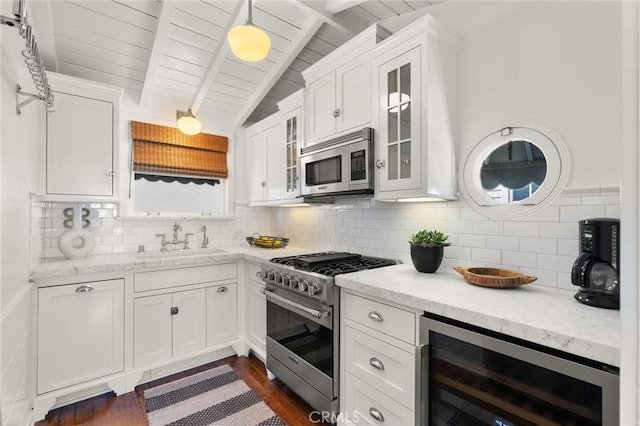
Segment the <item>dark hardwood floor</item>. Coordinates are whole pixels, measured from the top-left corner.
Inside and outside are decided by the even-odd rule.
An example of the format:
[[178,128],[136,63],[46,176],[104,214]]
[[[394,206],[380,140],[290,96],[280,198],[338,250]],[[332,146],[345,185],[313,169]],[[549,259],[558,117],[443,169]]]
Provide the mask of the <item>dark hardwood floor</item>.
[[38,426],[53,426],[89,425],[98,426],[144,426],[148,425],[145,412],[143,393],[146,389],[225,364],[231,366],[237,373],[258,396],[288,425],[297,426],[318,425],[309,419],[309,414],[313,409],[285,386],[277,380],[272,381],[267,378],[264,364],[252,354],[248,357],[230,357],[185,371],[138,386],[135,391],[117,397],[112,393],[106,394],[53,410],[41,421],[34,424]]

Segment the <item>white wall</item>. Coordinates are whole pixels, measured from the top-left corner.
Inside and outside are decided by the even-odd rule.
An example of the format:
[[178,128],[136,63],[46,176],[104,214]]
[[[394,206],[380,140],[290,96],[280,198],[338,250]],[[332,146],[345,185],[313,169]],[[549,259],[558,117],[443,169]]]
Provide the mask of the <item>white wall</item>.
[[[35,92],[35,88],[27,71],[21,54],[24,44],[16,29],[2,26],[1,57],[1,124],[0,159],[2,206],[0,219],[2,269],[0,278],[1,318],[1,395],[2,421],[4,425],[23,425],[29,423],[32,392],[32,347],[31,343],[32,319],[31,301],[32,285],[28,282],[29,264],[29,245],[30,191],[37,190],[38,174],[38,156],[44,147],[44,131],[45,121],[44,108],[40,102],[33,102],[24,108],[21,116],[15,115],[16,99],[16,84],[20,84],[25,92]],[[10,15],[13,2],[2,1],[0,6],[2,15]]]
[[[477,22],[474,29],[451,23],[462,40],[459,53],[459,154],[463,155],[485,136],[514,120],[536,121],[545,124],[560,134],[568,144],[574,162],[567,186],[580,187],[619,186],[621,177],[620,154],[622,145],[621,112],[622,85],[621,6],[619,2],[580,2],[457,2],[440,6],[434,14],[443,19],[445,27],[456,17],[464,16]],[[478,29],[478,21],[486,24]]]

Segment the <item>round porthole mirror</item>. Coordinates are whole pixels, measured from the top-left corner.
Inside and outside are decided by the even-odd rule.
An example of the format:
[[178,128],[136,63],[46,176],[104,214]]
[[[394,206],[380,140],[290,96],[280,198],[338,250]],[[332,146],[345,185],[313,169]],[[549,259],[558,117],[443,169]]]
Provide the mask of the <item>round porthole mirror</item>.
[[461,164],[460,171],[460,191],[471,207],[488,217],[507,218],[532,214],[544,207],[558,195],[564,186],[568,176],[569,158],[566,146],[559,136],[549,129],[543,129],[520,126],[502,128],[484,137],[471,151]]

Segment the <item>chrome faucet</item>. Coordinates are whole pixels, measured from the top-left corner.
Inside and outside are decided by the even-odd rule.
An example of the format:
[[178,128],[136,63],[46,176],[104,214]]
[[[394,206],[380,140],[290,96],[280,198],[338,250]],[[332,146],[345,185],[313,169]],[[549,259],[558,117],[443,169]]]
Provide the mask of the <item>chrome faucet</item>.
[[173,241],[168,241],[166,238],[166,234],[156,234],[156,237],[162,237],[161,244],[161,252],[167,252],[168,250],[167,245],[171,244],[173,245],[180,244],[184,244],[183,249],[185,250],[189,249],[189,236],[193,236],[193,233],[184,233],[184,237],[183,240],[178,240],[178,232],[182,230],[182,226],[175,222],[173,228]]
[[207,227],[205,226],[202,227],[203,235],[202,248],[208,248],[209,243],[209,239],[207,235]]

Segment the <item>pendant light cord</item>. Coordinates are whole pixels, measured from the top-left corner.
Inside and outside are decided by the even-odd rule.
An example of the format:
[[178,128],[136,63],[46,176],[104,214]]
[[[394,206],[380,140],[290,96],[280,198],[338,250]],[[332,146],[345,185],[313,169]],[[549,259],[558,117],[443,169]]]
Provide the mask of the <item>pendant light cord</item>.
[[248,19],[246,23],[246,24],[251,25],[253,25],[252,18],[252,0],[248,0]]

